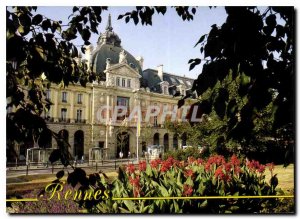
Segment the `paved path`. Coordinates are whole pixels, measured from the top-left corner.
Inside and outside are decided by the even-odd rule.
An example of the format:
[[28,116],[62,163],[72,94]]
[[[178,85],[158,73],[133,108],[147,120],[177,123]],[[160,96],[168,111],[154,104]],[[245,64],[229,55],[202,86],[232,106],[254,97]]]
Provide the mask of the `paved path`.
[[[114,172],[118,170],[119,165],[126,164],[130,163],[137,164],[137,160],[112,160],[101,162],[97,162],[97,167],[95,163],[92,164],[94,165],[89,165],[86,163],[82,164],[78,164],[75,166],[85,170],[89,173],[90,172],[94,172],[102,170],[104,172]],[[28,175],[50,174],[54,174],[58,171],[63,169],[66,171],[72,171],[71,167],[64,168],[63,165],[55,165],[52,170],[52,166],[48,166],[48,167],[42,165],[38,166],[37,166],[32,165],[28,167]],[[18,166],[17,168],[15,167],[10,167],[6,169],[6,172],[7,184],[21,182],[18,178],[18,177],[23,176],[25,176],[27,172],[27,166]]]

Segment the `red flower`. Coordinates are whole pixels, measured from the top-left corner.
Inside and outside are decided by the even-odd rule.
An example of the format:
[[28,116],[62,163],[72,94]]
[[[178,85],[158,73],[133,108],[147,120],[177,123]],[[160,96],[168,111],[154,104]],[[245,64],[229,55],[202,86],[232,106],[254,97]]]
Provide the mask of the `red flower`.
[[172,165],[177,162],[174,158],[170,156],[170,157],[167,158],[169,159],[165,160],[171,163],[171,165]]
[[187,169],[184,173],[185,177],[188,178],[190,176],[192,179],[194,174],[193,170],[189,169]]
[[139,170],[141,171],[145,171],[147,166],[146,161],[142,161],[140,162],[139,163]]
[[221,166],[217,168],[214,175],[215,177],[221,179],[219,180],[224,180],[226,182],[230,180],[231,178],[231,177],[227,172],[225,175],[223,167]]
[[134,197],[138,197],[139,193],[140,193],[138,188],[136,188],[134,190],[133,189]]
[[221,155],[214,155],[216,156],[211,156],[207,161],[206,165],[205,166],[205,170],[207,171],[211,170],[211,166],[212,164],[216,164],[217,166],[222,165],[226,163],[224,157]]
[[193,190],[192,186],[191,186],[184,184],[183,189],[184,190],[183,193],[184,196],[191,196],[193,192]]
[[274,168],[274,163],[272,162],[273,163],[268,163],[267,162],[266,167],[268,167],[269,170],[272,174],[272,170],[273,171],[275,167]]
[[223,179],[225,175],[223,171],[223,166],[222,168],[221,166],[217,168],[214,175],[217,179],[218,178]]
[[134,178],[130,176],[129,177],[129,181],[132,186],[139,188],[140,186],[139,182],[140,180],[139,176],[136,176],[136,178]]
[[260,165],[258,161],[253,160],[251,161],[247,161],[246,166],[247,164],[247,166],[250,170],[254,171],[260,167]]
[[199,158],[197,160],[197,164],[200,165],[204,164],[204,163],[203,159]]
[[138,196],[140,193],[140,183],[139,185],[140,180],[139,176],[136,176],[136,178],[134,178],[130,176],[129,175],[129,180],[130,184],[134,187],[133,188],[134,197],[138,197]]
[[237,174],[241,173],[241,168],[239,166],[235,166],[237,167],[234,167],[234,173]]
[[188,164],[192,164],[197,160],[193,157],[192,156],[188,157]]
[[150,163],[150,166],[153,168],[157,169],[159,165],[161,162],[161,160],[159,159],[154,159],[156,160],[152,160]]
[[265,170],[265,165],[259,165],[258,169],[256,170],[260,173],[263,173]]
[[240,161],[236,155],[232,155],[231,160],[232,165],[237,166],[241,165],[240,164]]
[[130,175],[131,174],[135,172],[135,166],[132,164],[128,164],[127,167],[127,171]]
[[172,164],[172,163],[169,159],[167,160],[162,162],[161,165],[161,169],[159,169],[163,172],[166,172],[167,171],[171,168]]
[[228,173],[231,169],[232,165],[231,163],[225,163],[224,165],[226,173],[227,171]]

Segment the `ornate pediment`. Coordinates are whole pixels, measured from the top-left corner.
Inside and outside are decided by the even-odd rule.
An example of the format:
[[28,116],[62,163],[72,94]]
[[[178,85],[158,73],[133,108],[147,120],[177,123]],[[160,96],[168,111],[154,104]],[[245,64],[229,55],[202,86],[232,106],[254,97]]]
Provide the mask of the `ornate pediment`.
[[109,69],[106,70],[107,73],[107,70],[110,74],[115,75],[124,76],[132,78],[140,78],[141,76],[138,72],[138,71],[129,66],[127,63],[118,63],[120,64],[111,65]]

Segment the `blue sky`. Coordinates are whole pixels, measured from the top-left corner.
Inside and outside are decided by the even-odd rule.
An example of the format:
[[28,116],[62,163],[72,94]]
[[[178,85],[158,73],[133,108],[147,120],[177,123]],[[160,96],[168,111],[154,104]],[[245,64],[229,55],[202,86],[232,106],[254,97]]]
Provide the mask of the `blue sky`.
[[[209,32],[211,25],[215,24],[220,25],[226,20],[226,14],[224,8],[220,7],[209,9],[209,7],[199,7],[193,21],[184,21],[179,17],[174,9],[168,8],[167,12],[164,16],[160,14],[153,17],[153,26],[143,26],[139,23],[136,27],[133,22],[125,23],[125,20],[117,20],[118,15],[133,10],[135,7],[109,7],[108,11],[103,12],[102,17],[102,22],[98,28],[98,32],[103,32],[107,22],[109,12],[112,17],[112,24],[114,31],[118,34],[122,41],[121,45],[134,56],[143,56],[144,60],[144,69],[149,68],[155,68],[162,63],[166,72],[182,76],[184,75],[195,79],[201,71],[202,66],[195,67],[193,71],[189,71],[188,59],[200,57],[200,47],[193,48],[195,44],[202,35]],[[56,20],[62,20],[65,25],[68,21],[68,17],[72,12],[72,7],[48,7],[39,7],[37,12],[45,15],[49,18]],[[93,34],[90,41],[95,46],[98,38],[98,34]],[[77,45],[81,45],[80,37],[73,42]]]

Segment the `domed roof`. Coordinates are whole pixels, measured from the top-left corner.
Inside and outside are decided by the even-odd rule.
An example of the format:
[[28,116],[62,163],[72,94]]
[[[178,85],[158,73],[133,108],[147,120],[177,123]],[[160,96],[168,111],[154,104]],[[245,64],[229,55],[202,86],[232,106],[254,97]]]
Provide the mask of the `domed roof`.
[[105,32],[100,34],[97,44],[97,48],[93,51],[91,60],[92,68],[93,72],[99,73],[103,72],[106,68],[106,59],[109,58],[110,60],[110,64],[118,64],[119,62],[119,56],[120,52],[124,50],[126,54],[126,57],[128,65],[132,67],[133,69],[137,69],[140,74],[142,75],[142,70],[140,65],[138,61],[128,52],[121,47],[121,40],[118,35],[114,32],[113,33],[113,29],[111,25],[111,19],[110,14],[108,20],[108,21]]

